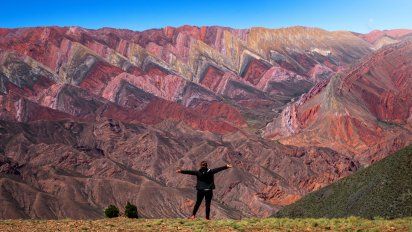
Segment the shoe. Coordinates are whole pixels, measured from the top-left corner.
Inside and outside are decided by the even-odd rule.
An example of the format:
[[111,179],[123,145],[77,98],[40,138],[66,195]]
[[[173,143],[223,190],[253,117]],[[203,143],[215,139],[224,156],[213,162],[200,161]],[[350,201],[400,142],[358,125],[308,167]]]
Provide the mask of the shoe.
[[191,215],[193,216],[188,217],[188,219],[192,220],[196,219],[195,215]]

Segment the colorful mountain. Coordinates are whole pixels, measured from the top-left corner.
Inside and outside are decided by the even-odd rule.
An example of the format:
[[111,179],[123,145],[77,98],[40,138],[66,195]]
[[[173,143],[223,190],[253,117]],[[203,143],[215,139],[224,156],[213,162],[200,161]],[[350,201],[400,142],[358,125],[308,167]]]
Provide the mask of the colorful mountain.
[[194,204],[194,179],[174,173],[177,168],[197,168],[199,161],[207,160],[214,166],[233,163],[235,168],[218,175],[213,216],[221,218],[239,218],[247,216],[267,216],[307,194],[353,173],[363,165],[382,158],[392,151],[410,143],[411,107],[410,97],[411,47],[404,36],[397,43],[376,51],[373,42],[363,35],[345,31],[331,32],[316,28],[296,27],[278,29],[252,28],[243,30],[221,27],[182,26],[140,31],[106,28],[91,30],[78,27],[49,27],[0,29],[0,199],[1,203],[0,218],[103,218],[103,208],[112,203],[121,207],[128,201],[138,206],[139,214],[148,218],[185,216]]
[[411,127],[412,105],[412,42],[407,41],[387,46],[364,58],[351,68],[319,84],[301,97],[298,101],[289,104],[273,122],[267,125],[264,133],[267,138],[278,139],[281,143],[301,146],[312,146],[329,147],[342,153],[354,155],[361,163],[369,164],[409,144],[412,139]]

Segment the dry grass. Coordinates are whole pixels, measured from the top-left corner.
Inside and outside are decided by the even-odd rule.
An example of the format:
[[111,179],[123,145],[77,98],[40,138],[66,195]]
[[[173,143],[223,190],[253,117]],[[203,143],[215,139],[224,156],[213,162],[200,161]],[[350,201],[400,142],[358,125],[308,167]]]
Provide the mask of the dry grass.
[[318,219],[298,219],[278,218],[256,219],[255,218],[240,220],[215,220],[211,221],[199,220],[175,219],[132,219],[122,218],[95,220],[72,220],[68,219],[62,220],[0,220],[0,231],[79,231],[412,231],[412,218],[407,218],[391,220],[380,219],[370,220],[354,217],[349,218],[327,219],[322,218]]

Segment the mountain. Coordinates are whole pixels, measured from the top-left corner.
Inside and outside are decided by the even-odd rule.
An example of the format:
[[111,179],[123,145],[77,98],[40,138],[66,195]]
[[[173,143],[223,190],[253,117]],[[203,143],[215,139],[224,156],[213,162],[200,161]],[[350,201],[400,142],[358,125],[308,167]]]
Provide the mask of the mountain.
[[170,27],[139,32],[106,28],[95,30],[89,30],[77,27],[58,27],[7,29],[0,29],[0,49],[4,50],[6,57],[14,55],[27,62],[25,67],[40,67],[55,75],[54,82],[79,86],[96,95],[108,98],[116,96],[115,91],[122,90],[121,85],[129,83],[140,89],[170,101],[190,100],[182,102],[184,106],[194,108],[202,102],[202,109],[207,111],[204,100],[217,100],[217,95],[226,102],[230,102],[238,111],[247,116],[245,120],[262,127],[275,112],[287,102],[307,91],[316,83],[329,77],[343,67],[371,52],[370,44],[350,32],[330,32],[315,28],[296,27],[281,29],[254,28],[242,30],[218,27],[204,27],[185,26],[177,28]]
[[371,55],[364,58],[351,68],[344,72],[338,74],[314,87],[295,102],[288,105],[266,128],[264,133],[267,138],[278,139],[281,143],[302,146],[313,146],[329,147],[342,153],[353,154],[362,164],[369,164],[403,147],[411,142],[412,138],[411,124],[412,112],[412,41],[407,41],[386,46]]
[[367,218],[379,217],[392,218],[408,217],[412,216],[412,146],[408,146],[392,155],[365,168],[348,177],[342,179],[324,188],[309,194],[295,203],[285,207],[274,215],[278,217],[302,217],[307,218],[330,217],[340,217],[357,216]]
[[[279,29],[253,28],[240,30],[222,27],[183,26],[137,31],[108,28],[93,30],[76,27],[49,27],[0,29],[0,199],[1,203],[0,218],[103,218],[103,208],[112,203],[121,208],[128,201],[138,206],[139,215],[150,218],[169,217],[182,217],[189,213],[194,203],[194,179],[174,173],[177,168],[196,169],[200,161],[207,160],[214,166],[232,163],[236,167],[216,176],[218,188],[215,193],[213,217],[224,218],[267,216],[307,194],[353,173],[370,160],[377,160],[387,155],[387,151],[405,146],[410,140],[410,115],[409,79],[410,74],[409,45],[402,44],[390,46],[392,56],[388,56],[386,50],[374,51],[373,45],[358,34],[345,31],[331,32],[316,28],[295,27]],[[377,69],[377,82],[364,78],[346,78],[345,87],[355,94],[336,107],[341,110],[348,100],[351,104],[353,118],[366,125],[368,130],[354,139],[359,142],[326,144],[331,140],[313,141],[324,137],[314,134],[312,140],[296,139],[296,143],[276,136],[289,134],[274,134],[269,122],[283,116],[289,107],[310,98],[336,82],[339,76],[358,68],[351,66],[359,62],[372,69],[375,57],[390,58],[393,63],[382,62],[384,70]],[[380,120],[379,134],[369,134],[369,126],[375,122],[374,116]],[[359,148],[370,146],[376,151],[360,156],[352,151]],[[393,80],[387,82],[385,70],[392,65],[399,65],[388,71],[394,72]],[[396,91],[379,95],[377,99],[374,94],[389,86]],[[387,104],[380,107],[375,102],[387,98]],[[335,130],[324,130],[325,135],[334,135]],[[365,105],[354,104],[365,101]]]
[[213,214],[217,217],[239,218],[246,216],[268,216],[276,209],[297,199],[304,194],[350,174],[358,168],[358,164],[350,158],[328,149],[287,147],[237,132],[223,136],[194,130],[182,123],[170,122],[162,122],[155,127],[123,123],[109,118],[93,123],[79,123],[70,121],[19,123],[0,121],[1,139],[0,186],[1,218],[98,218],[103,216],[103,208],[109,204],[114,203],[121,207],[128,201],[135,203],[138,207],[140,214],[145,217],[180,217],[190,212],[194,202],[194,179],[188,176],[179,176],[174,172],[178,168],[194,168],[203,160],[208,160],[215,166],[231,163],[236,167],[217,176],[216,181],[218,186]]
[[395,29],[391,30],[375,30],[370,32],[366,34],[362,34],[358,35],[363,39],[372,44],[374,49],[378,49],[386,45],[396,43],[409,38],[412,38],[412,30],[406,29]]

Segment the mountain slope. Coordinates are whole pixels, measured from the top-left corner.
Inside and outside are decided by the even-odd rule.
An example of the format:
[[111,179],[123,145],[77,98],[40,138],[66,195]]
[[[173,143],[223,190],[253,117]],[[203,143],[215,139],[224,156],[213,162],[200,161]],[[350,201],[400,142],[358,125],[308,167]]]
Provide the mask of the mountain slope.
[[348,177],[342,179],[324,188],[309,194],[293,204],[286,206],[274,215],[278,217],[313,217],[317,218],[322,217],[341,217],[356,216],[370,218],[376,217],[395,218],[412,216],[412,146],[408,146],[392,155],[365,168]]
[[386,45],[396,43],[401,41],[412,37],[412,30],[406,29],[394,29],[392,30],[375,30],[370,32],[366,34],[360,34],[359,36],[366,41],[367,41],[372,44],[374,49],[378,49]]
[[412,57],[412,41],[407,41],[385,47],[359,61],[356,65],[342,73],[336,75],[329,80],[320,83],[305,94],[297,101],[287,106],[280,115],[267,125],[265,132],[266,137],[278,140],[282,143],[303,146],[314,145],[318,146],[329,147],[338,151],[355,155],[362,163],[370,163],[383,157],[389,153],[397,150],[410,143],[412,139]]
[[243,135],[239,132],[222,136],[195,130],[182,123],[164,122],[156,125],[156,127],[125,123],[111,119],[102,118],[95,123],[66,121],[20,123],[0,121],[0,202],[3,207],[0,211],[0,218],[96,218],[103,217],[103,209],[112,203],[121,208],[128,200],[138,206],[139,214],[148,218],[171,217],[183,217],[189,213],[194,203],[194,179],[189,176],[176,175],[175,170],[179,168],[193,169],[203,160],[207,160],[214,166],[232,163],[236,167],[216,176],[217,187],[215,194],[213,217],[222,218],[238,218],[248,216],[268,216],[281,207],[294,201],[309,192],[315,190],[357,170],[359,164],[350,158],[328,149],[288,147],[263,140],[257,137]]
[[[409,107],[408,83],[409,63],[404,59],[396,59],[382,70],[377,69],[378,77],[385,76],[386,67],[400,62],[393,82],[378,81],[371,83],[362,79],[346,83],[345,87],[358,94],[364,89],[371,90],[362,99],[373,99],[353,119],[355,125],[363,127],[365,110],[384,121],[385,129],[374,137],[364,131],[343,149],[339,142],[326,148],[325,143],[305,143],[301,140],[285,145],[261,137],[261,130],[290,103],[308,91],[312,94],[325,86],[333,75],[349,67],[373,51],[372,45],[351,32],[331,32],[316,28],[295,27],[279,29],[252,28],[242,30],[220,27],[183,26],[148,30],[142,32],[107,28],[92,30],[76,27],[47,27],[8,29],[0,29],[0,199],[6,207],[0,213],[0,218],[93,218],[102,217],[102,209],[111,203],[121,207],[127,200],[137,205],[142,216],[150,218],[185,216],[193,205],[193,178],[175,175],[176,168],[196,168],[201,160],[208,160],[212,167],[231,162],[236,167],[215,178],[220,188],[216,189],[213,216],[221,218],[235,218],[255,216],[267,216],[305,195],[352,173],[360,167],[359,158],[346,150],[373,146],[377,149],[387,145],[392,149],[404,146],[409,137],[400,137],[398,128],[410,122],[405,107]],[[387,93],[384,99],[374,96],[389,83],[395,94]],[[387,99],[388,104],[376,109],[374,102]],[[329,84],[329,95],[336,89]],[[326,131],[324,135],[334,135],[335,131]],[[315,133],[313,139],[325,139]],[[370,154],[373,159],[381,157]]]
[[[266,118],[273,117],[275,111],[293,98],[305,92],[320,80],[327,79],[337,71],[371,52],[370,44],[349,32],[331,32],[315,28],[296,27],[280,29],[253,28],[242,30],[220,27],[207,27],[183,26],[178,28],[170,27],[148,30],[142,32],[107,28],[92,30],[76,27],[47,27],[12,29],[1,29],[0,49],[18,54],[24,57],[29,57],[41,64],[57,76],[56,83],[77,85],[96,95],[101,95],[111,90],[115,90],[127,74],[132,77],[126,78],[129,82],[145,91],[167,100],[178,101],[180,96],[189,94],[188,98],[192,99],[196,93],[190,92],[192,88],[185,89],[189,82],[208,90],[229,102],[250,121],[265,120],[258,127],[266,123]],[[182,103],[189,106],[187,102]]]

